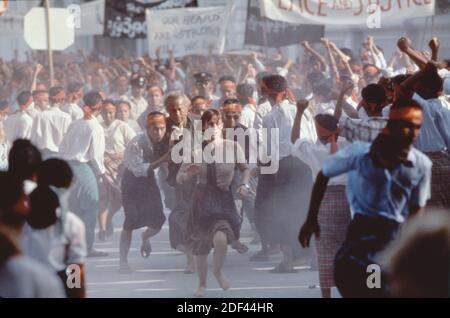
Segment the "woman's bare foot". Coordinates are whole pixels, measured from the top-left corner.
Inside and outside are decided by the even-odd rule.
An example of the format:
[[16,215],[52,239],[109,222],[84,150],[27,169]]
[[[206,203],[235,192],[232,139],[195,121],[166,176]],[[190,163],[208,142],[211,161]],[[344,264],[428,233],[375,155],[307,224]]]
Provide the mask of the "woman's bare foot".
[[196,296],[194,297],[204,297],[205,295],[206,286],[199,286],[197,290],[194,295]]
[[222,272],[218,273],[214,273],[215,276],[220,286],[223,290],[228,290],[230,288],[230,284],[229,283],[225,278]]

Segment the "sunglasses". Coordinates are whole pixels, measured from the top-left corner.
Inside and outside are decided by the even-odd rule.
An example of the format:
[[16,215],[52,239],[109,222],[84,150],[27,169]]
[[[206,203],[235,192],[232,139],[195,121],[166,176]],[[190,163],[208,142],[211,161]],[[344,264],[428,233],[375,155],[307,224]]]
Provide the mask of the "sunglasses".
[[231,119],[238,120],[240,117],[240,115],[238,114],[224,114],[225,119]]

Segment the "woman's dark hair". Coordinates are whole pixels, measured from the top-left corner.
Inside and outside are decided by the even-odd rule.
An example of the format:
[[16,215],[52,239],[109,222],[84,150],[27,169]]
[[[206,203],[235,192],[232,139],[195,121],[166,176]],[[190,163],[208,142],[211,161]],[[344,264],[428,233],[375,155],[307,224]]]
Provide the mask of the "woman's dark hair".
[[23,181],[19,178],[9,172],[0,172],[0,222],[8,226],[20,226],[24,224],[25,217],[14,210],[16,205],[24,194],[23,187]]
[[8,158],[9,166],[9,172],[18,178],[22,181],[32,178],[42,160],[41,154],[39,150],[28,140],[23,139],[19,139],[14,142],[9,154]]
[[38,186],[30,195],[30,212],[28,216],[27,221],[32,228],[37,229],[44,229],[56,223],[58,218],[56,211],[60,204],[57,194],[51,190],[50,185],[59,188],[69,188],[73,178],[73,173],[69,165],[65,161],[58,159],[48,159],[40,165],[37,172],[38,180]]
[[216,117],[220,118],[220,113],[218,110],[214,109],[207,109],[203,114],[201,118],[203,131],[207,122],[211,120],[214,116],[218,116]]
[[68,188],[72,182],[73,176],[72,170],[69,165],[66,161],[59,159],[53,158],[45,161],[40,164],[37,171],[38,181],[38,186],[54,186],[60,188]]

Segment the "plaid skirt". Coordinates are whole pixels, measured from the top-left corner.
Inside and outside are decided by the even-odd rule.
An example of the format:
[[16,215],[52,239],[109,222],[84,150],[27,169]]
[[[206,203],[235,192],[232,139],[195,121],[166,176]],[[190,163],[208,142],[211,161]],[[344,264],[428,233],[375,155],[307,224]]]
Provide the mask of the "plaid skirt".
[[432,171],[431,192],[431,198],[428,202],[427,207],[433,209],[443,209],[450,213],[450,155],[445,152],[435,152],[431,153],[427,153],[427,155],[433,163]]
[[321,288],[330,288],[335,286],[334,279],[334,261],[337,251],[345,240],[347,229],[351,219],[350,209],[345,192],[345,186],[340,185],[336,186],[328,186],[319,211],[318,218],[320,229],[320,237],[316,241],[316,245],[319,274],[319,280]]

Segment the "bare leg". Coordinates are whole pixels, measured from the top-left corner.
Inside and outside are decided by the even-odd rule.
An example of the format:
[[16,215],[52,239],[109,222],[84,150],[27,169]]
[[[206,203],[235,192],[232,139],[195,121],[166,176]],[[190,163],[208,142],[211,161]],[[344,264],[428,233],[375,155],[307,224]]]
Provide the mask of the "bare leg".
[[108,210],[106,209],[101,209],[98,216],[99,227],[100,231],[104,232],[106,231],[106,227],[108,216]]
[[194,273],[196,272],[196,268],[195,259],[191,251],[186,251],[187,264],[186,266],[185,273]]
[[128,262],[128,255],[131,244],[132,236],[132,231],[125,230],[123,229],[121,233],[120,240],[119,254],[120,256],[120,270],[124,270],[129,269]]
[[110,196],[109,189],[108,190],[106,184],[103,183],[99,185],[100,190],[99,211],[98,215],[99,231],[99,236],[100,240],[104,241],[107,221],[108,215],[108,205]]
[[109,236],[113,234],[113,226],[112,221],[115,214],[120,210],[121,206],[121,199],[120,193],[115,194],[117,195],[113,195],[109,198],[111,198],[109,208],[106,219],[105,226],[107,236]]
[[142,237],[141,251],[141,255],[146,258],[150,256],[151,250],[150,238],[154,236],[158,233],[159,233],[160,229],[156,229],[148,228],[142,233],[141,239]]
[[144,241],[148,240],[152,237],[159,233],[160,231],[160,229],[156,229],[148,228],[142,233],[142,240]]
[[224,291],[230,288],[229,284],[225,279],[222,271],[226,256],[228,247],[226,234],[221,231],[215,233],[213,240],[214,250],[213,256],[214,264],[214,274],[220,286]]
[[293,263],[293,251],[291,246],[287,245],[281,245],[281,248],[283,256],[283,263],[288,267],[292,267]]
[[199,280],[199,285],[197,291],[195,292],[195,296],[198,297],[203,297],[205,294],[206,286],[207,282],[208,262],[208,255],[199,255],[194,257],[197,265],[197,269]]
[[331,298],[331,288],[321,288],[322,299],[323,298]]

